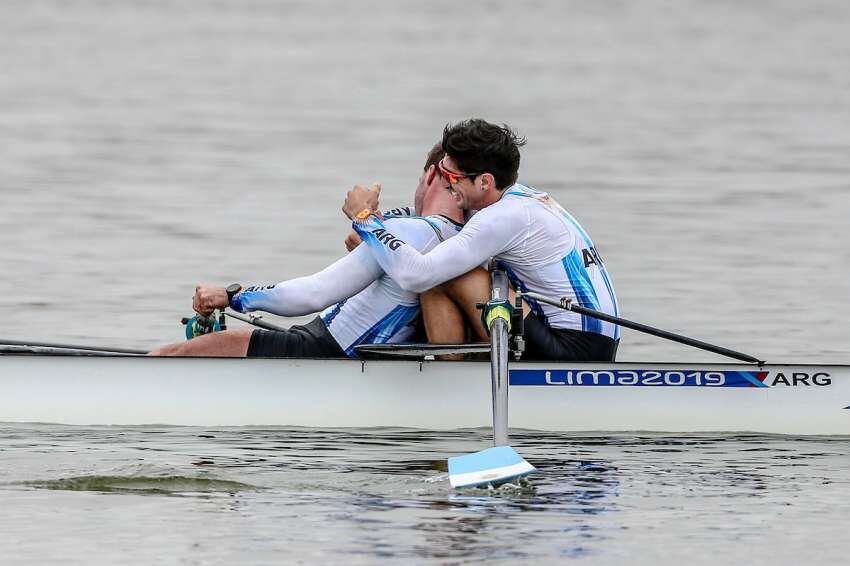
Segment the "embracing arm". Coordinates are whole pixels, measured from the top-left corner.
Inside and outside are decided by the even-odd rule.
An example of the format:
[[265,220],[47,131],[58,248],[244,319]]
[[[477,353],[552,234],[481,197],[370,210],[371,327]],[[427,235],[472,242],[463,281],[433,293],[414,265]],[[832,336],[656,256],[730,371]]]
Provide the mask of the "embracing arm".
[[283,316],[299,316],[319,311],[342,300],[350,297],[361,291],[384,274],[380,266],[365,247],[362,246],[316,274],[285,281],[267,287],[259,286],[250,287],[234,297],[231,306],[236,310],[242,313],[259,310]]
[[457,235],[439,244],[428,253],[423,254],[394,235],[381,220],[374,216],[354,222],[353,227],[366,245],[359,248],[367,248],[383,270],[406,291],[422,292],[469,271],[505,249],[516,235],[511,226],[486,218],[487,214],[477,213]]

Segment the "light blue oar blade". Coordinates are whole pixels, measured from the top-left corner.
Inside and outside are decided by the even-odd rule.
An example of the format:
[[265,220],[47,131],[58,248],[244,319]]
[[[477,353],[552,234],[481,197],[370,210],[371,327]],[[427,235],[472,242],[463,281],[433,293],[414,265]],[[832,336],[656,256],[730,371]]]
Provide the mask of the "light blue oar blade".
[[519,455],[511,446],[499,446],[471,454],[448,459],[449,480],[452,487],[457,488],[484,486],[488,484],[495,486],[527,475],[537,470]]

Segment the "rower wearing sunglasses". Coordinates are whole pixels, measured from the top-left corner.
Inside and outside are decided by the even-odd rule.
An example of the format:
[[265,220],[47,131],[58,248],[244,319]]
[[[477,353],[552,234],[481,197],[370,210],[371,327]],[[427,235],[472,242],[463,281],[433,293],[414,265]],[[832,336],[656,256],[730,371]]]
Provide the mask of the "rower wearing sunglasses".
[[[390,230],[373,211],[378,210],[379,191],[357,186],[349,192],[343,209],[383,270],[406,291],[419,292],[428,339],[436,344],[464,342],[463,315],[481,340],[488,340],[475,305],[489,299],[490,278],[484,267],[492,257],[507,273],[515,289],[569,298],[579,305],[617,316],[618,306],[610,276],[590,237],[577,221],[548,194],[517,183],[520,156],[519,147],[525,144],[506,126],[499,126],[474,118],[445,128],[441,144],[447,155],[436,165],[459,209],[467,211],[477,210],[458,235],[425,252],[404,244],[388,246],[384,236]],[[619,326],[524,298],[525,359],[587,361],[614,361],[620,335]]]
[[[238,285],[229,288],[201,285],[196,290],[192,306],[200,315],[209,316],[217,309],[228,307],[240,312],[264,311],[283,316],[297,316],[322,311],[313,321],[305,325],[296,325],[284,330],[236,329],[210,333],[154,350],[150,355],[169,356],[281,357],[327,358],[332,357],[354,357],[354,347],[363,344],[408,342],[412,340],[420,310],[418,294],[404,290],[387,276],[364,245],[316,274],[269,285],[252,286],[242,291]],[[388,213],[385,222],[388,232],[381,240],[391,249],[401,244],[401,237],[410,246],[426,252],[440,242],[456,235],[462,226],[463,213],[455,207],[444,181],[436,171],[436,164],[444,154],[438,143],[430,152],[414,198],[416,208],[422,216],[408,217],[410,210],[399,210],[400,216]]]

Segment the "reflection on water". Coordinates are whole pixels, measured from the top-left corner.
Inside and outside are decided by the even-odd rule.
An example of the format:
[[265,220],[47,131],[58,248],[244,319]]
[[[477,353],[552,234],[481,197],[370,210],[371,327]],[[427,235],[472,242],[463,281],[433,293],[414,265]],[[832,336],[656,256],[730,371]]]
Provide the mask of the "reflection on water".
[[135,476],[101,476],[93,475],[49,480],[22,482],[25,486],[43,489],[78,491],[89,491],[107,493],[124,493],[158,495],[201,494],[214,493],[231,493],[258,488],[237,482],[205,478],[180,476],[155,477]]

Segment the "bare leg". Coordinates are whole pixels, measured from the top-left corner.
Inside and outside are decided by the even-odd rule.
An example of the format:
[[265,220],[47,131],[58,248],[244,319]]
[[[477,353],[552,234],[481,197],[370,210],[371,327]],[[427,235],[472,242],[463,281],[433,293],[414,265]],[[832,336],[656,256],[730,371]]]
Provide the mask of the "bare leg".
[[424,323],[429,343],[436,344],[456,344],[465,343],[467,338],[466,326],[462,310],[448,296],[444,287],[440,285],[419,295],[422,309]]
[[476,268],[468,273],[446,282],[421,295],[423,316],[429,343],[458,343],[466,341],[466,332],[463,318],[468,322],[472,331],[471,339],[476,342],[486,342],[488,338],[480,320],[480,313],[474,305],[478,302],[486,302],[489,295],[489,273],[481,268]]
[[[480,312],[475,304],[488,301],[490,294],[490,273],[479,267],[465,274],[436,287],[420,296],[427,335],[430,343],[456,343],[464,341],[465,337],[463,318],[465,317],[471,328],[473,341],[488,342],[489,337],[481,322]],[[509,299],[514,305],[515,291],[509,289]],[[523,303],[524,318],[530,311],[528,305]]]
[[241,329],[237,330],[230,330],[203,335],[188,341],[164,346],[151,351],[148,355],[153,356],[187,356],[210,357],[243,357],[247,355],[248,347],[253,329]]

